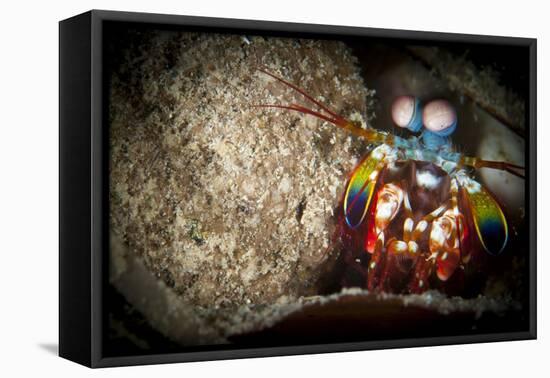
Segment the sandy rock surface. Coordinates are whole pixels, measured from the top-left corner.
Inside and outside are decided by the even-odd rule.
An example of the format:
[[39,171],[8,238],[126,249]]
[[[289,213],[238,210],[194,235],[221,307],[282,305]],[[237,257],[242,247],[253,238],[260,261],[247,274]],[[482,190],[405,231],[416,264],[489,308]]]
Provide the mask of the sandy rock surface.
[[[296,102],[313,107],[294,92],[255,68],[262,67],[297,84],[344,116],[368,122],[367,109],[373,94],[366,89],[349,49],[338,42],[164,32],[140,39],[124,52],[112,75],[110,97],[111,155],[110,168],[111,232],[126,246],[124,253],[141,258],[145,267],[188,303],[205,308],[272,303],[283,297],[289,299],[315,294],[320,265],[328,259],[335,218],[333,212],[341,196],[347,175],[366,149],[364,143],[326,123],[302,114],[252,107],[256,104],[286,104]],[[112,280],[124,271],[123,255],[118,254]]]

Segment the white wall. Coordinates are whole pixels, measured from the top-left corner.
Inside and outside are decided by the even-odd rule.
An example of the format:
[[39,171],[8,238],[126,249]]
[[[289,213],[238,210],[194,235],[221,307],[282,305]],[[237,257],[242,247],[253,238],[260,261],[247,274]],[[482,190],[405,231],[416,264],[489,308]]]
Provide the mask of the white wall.
[[[548,52],[550,48],[550,22],[542,1],[488,2],[464,0],[454,2],[432,1],[338,1],[305,3],[295,0],[280,0],[254,3],[239,0],[155,1],[134,0],[126,1],[87,0],[70,2],[4,1],[1,6],[0,37],[0,164],[2,176],[0,183],[0,294],[0,375],[4,377],[19,376],[60,376],[75,377],[101,374],[105,376],[150,376],[221,377],[232,376],[255,377],[317,376],[328,377],[358,376],[375,377],[402,375],[433,377],[512,377],[549,374],[549,328],[544,316],[548,317],[548,278],[543,273],[549,273],[545,237],[548,233],[550,202],[545,196],[550,185],[545,166],[549,164],[550,129],[548,123]],[[381,351],[156,366],[91,371],[56,357],[51,351],[57,343],[57,304],[58,144],[57,107],[58,21],[92,8],[330,24],[532,37],[538,38],[539,210],[539,341],[534,341]]]

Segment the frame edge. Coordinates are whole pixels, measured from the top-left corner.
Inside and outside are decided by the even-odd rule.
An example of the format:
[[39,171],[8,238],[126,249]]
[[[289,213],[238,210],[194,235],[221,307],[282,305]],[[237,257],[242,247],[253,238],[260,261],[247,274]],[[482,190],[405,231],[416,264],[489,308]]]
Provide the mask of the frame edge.
[[[92,367],[108,367],[130,365],[184,362],[244,358],[249,358],[380,349],[434,346],[537,339],[536,320],[536,54],[536,38],[501,37],[484,35],[382,29],[359,27],[232,19],[99,10],[93,10],[83,15],[90,17],[90,73],[91,81],[89,86],[91,111],[88,123],[91,127],[89,135],[91,148],[90,152],[91,160],[87,167],[91,180],[89,186],[93,191],[86,201],[91,201],[90,228],[92,232],[88,260],[92,276],[89,280],[92,306],[88,313],[91,334],[89,361],[85,365]],[[354,343],[296,346],[185,353],[166,354],[120,357],[102,357],[101,344],[102,257],[104,238],[101,234],[101,214],[102,209],[101,188],[104,173],[102,160],[104,149],[102,142],[106,128],[102,116],[102,26],[104,21],[136,22],[166,24],[209,26],[229,28],[264,30],[276,29],[290,32],[363,35],[373,37],[403,38],[425,40],[448,40],[456,42],[472,42],[472,38],[479,38],[480,43],[504,43],[529,47],[530,59],[530,77],[529,120],[530,130],[529,141],[530,145],[529,168],[533,173],[529,179],[531,241],[530,250],[531,258],[530,275],[531,280],[530,327],[528,331],[500,334],[476,335],[474,339],[468,336],[440,337],[421,339],[392,340]]]
[[59,22],[59,356],[86,366],[91,366],[90,351],[92,340],[90,330],[91,293],[90,289],[92,274],[90,267],[90,214],[90,120],[91,116],[90,101],[90,66],[91,48],[90,29],[91,13],[89,12]]

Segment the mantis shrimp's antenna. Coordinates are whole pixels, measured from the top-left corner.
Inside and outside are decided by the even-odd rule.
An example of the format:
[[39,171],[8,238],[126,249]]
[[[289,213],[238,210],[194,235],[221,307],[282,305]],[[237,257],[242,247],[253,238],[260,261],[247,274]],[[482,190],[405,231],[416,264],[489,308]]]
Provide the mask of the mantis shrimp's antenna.
[[[326,112],[334,118],[334,120],[342,121],[346,121],[345,119],[329,109],[329,108],[320,102],[316,100],[302,89],[287,81],[271,73],[264,69],[259,68],[259,72],[260,71],[275,79],[298,92],[299,93]],[[328,121],[331,122],[333,121]]]
[[[316,100],[304,90],[289,82],[273,74],[262,68],[258,68],[259,71],[271,77],[297,92],[321,109],[321,111],[316,111],[297,104],[284,105],[276,104],[269,104],[253,105],[254,107],[267,108],[276,108],[296,111],[305,114],[309,114],[326,121],[357,136],[365,138],[370,143],[374,143],[378,144],[385,143],[392,146],[395,144],[395,138],[393,135],[381,132],[371,129],[364,129],[360,127],[329,109],[327,106]],[[323,112],[328,113],[323,115]]]
[[490,168],[505,171],[517,177],[525,179],[525,167],[506,162],[499,161],[495,161],[483,160],[475,157],[471,157],[463,156],[458,164],[460,165],[472,167],[476,169],[483,168]]

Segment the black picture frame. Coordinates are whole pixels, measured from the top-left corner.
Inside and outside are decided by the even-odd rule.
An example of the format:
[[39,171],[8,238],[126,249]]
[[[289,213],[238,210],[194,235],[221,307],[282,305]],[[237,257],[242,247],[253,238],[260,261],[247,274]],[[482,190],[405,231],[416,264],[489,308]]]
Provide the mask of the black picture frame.
[[[59,191],[59,356],[90,367],[101,367],[288,355],[471,343],[535,339],[537,334],[536,303],[536,70],[536,39],[348,27],[152,14],[93,10],[60,22],[59,27],[59,147]],[[103,82],[103,34],[105,22],[138,23],[176,27],[180,26],[237,33],[256,32],[275,32],[279,35],[288,35],[305,37],[336,36],[407,39],[419,41],[487,43],[528,47],[530,56],[529,89],[526,129],[526,157],[527,167],[526,188],[528,195],[529,249],[529,330],[520,332],[341,343],[297,346],[210,350],[169,354],[140,355],[124,357],[107,357],[102,353],[103,287],[107,273],[105,257],[109,247],[108,234],[108,139]]]

